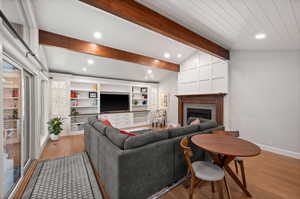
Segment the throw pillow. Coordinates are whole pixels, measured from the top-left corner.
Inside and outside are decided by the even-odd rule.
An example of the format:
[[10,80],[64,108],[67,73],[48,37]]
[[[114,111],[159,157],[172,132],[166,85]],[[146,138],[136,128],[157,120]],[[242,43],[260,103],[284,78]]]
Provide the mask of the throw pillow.
[[125,135],[132,136],[136,136],[136,134],[124,131],[120,130],[120,133]]
[[102,123],[107,126],[112,126],[112,124],[108,121],[110,120],[102,120]]
[[201,123],[199,118],[198,118],[194,120],[189,124],[192,125],[200,125],[200,123]]

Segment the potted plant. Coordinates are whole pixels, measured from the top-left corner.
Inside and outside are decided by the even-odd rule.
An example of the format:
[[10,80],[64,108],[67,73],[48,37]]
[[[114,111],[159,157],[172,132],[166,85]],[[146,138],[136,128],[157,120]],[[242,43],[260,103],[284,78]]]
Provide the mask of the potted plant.
[[50,139],[54,141],[58,140],[59,138],[59,134],[62,132],[63,128],[61,127],[63,123],[63,119],[60,117],[56,117],[51,119],[48,121],[48,129],[50,133]]

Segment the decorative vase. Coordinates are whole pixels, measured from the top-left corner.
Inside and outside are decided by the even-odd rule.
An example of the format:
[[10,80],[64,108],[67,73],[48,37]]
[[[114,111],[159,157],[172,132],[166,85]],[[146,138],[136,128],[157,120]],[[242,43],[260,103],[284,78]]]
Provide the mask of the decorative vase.
[[53,141],[57,141],[59,139],[59,135],[56,135],[52,133],[50,135],[50,139]]

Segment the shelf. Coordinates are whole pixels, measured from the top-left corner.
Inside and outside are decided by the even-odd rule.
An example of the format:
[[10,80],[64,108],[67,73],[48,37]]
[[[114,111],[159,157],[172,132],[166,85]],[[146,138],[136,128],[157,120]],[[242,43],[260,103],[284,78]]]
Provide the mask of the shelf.
[[70,106],[73,108],[97,108],[99,106]]
[[72,88],[69,90],[74,91],[90,92],[99,92],[97,90],[89,89],[80,89]]
[[19,119],[4,119],[5,122],[9,122],[21,120]]
[[69,98],[72,100],[90,100],[88,99],[98,100],[100,98]]
[[6,107],[8,108],[4,108],[4,110],[14,110],[19,108],[17,107]]
[[95,113],[93,114],[85,114],[75,115],[77,116],[73,115],[70,115],[70,117],[87,117],[92,116],[96,116],[100,113]]
[[142,100],[147,101],[149,99],[131,99],[134,100]]
[[19,99],[21,97],[4,97],[4,99]]

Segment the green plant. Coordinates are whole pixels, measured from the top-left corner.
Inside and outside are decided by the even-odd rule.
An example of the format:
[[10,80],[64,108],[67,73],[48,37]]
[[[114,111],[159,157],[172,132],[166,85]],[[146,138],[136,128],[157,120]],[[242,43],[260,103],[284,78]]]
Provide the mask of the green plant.
[[59,117],[57,117],[50,119],[48,122],[48,129],[51,135],[52,134],[59,135],[63,129],[61,126],[62,126],[63,122],[63,118]]
[[78,113],[75,108],[71,108],[71,115],[74,116],[78,116],[79,115],[79,111]]

